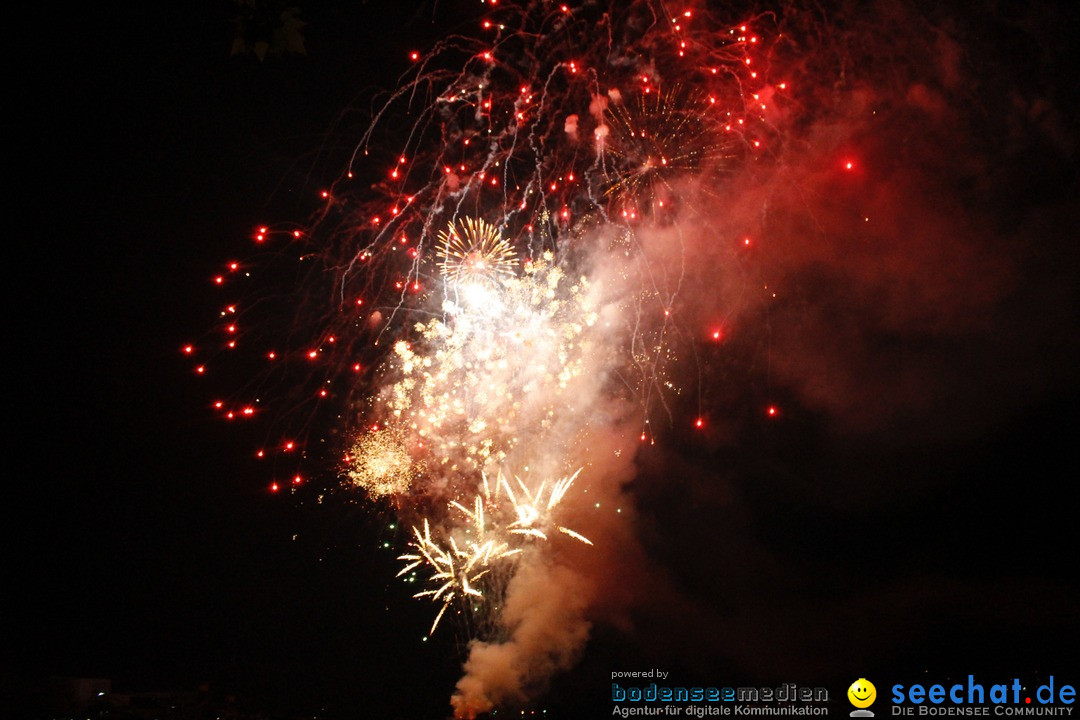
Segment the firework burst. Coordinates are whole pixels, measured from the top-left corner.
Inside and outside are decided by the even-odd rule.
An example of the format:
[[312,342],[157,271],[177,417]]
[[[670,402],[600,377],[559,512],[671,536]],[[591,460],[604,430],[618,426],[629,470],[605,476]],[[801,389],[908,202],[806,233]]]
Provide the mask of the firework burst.
[[509,242],[503,239],[498,229],[482,220],[467,217],[457,222],[449,223],[447,229],[438,233],[440,242],[437,253],[440,268],[448,284],[459,286],[478,284],[495,284],[499,278],[511,275],[517,263],[515,252]]
[[507,531],[512,534],[517,534],[547,540],[551,528],[583,543],[592,545],[591,541],[576,531],[553,523],[552,514],[581,471],[580,469],[571,475],[553,483],[543,481],[536,487],[531,489],[515,476],[514,481],[518,488],[517,494],[505,476],[500,475],[499,479],[501,486],[505,488],[507,496],[517,518],[507,526]]
[[[724,21],[658,0],[568,5],[492,2],[472,35],[458,34],[415,56],[399,87],[382,100],[340,178],[320,193],[312,221],[303,227],[260,227],[253,237],[257,246],[275,245],[267,257],[288,263],[281,277],[302,278],[294,294],[281,293],[292,322],[286,340],[260,335],[246,323],[259,302],[228,301],[222,313],[227,353],[242,353],[241,336],[271,368],[250,387],[267,388],[271,377],[303,394],[287,406],[319,409],[299,419],[305,435],[270,442],[300,459],[328,447],[348,485],[390,502],[412,529],[400,575],[426,571],[426,587],[415,596],[438,604],[432,633],[456,602],[464,614],[495,611],[518,567],[541,567],[561,552],[556,537],[588,553],[599,538],[577,522],[585,511],[609,512],[581,499],[597,482],[591,463],[598,452],[628,460],[615,441],[598,451],[592,444],[633,414],[643,442],[658,404],[681,391],[664,372],[674,358],[672,310],[682,278],[655,273],[640,256],[639,225],[667,222],[684,180],[696,178],[715,185],[729,164],[753,155],[770,135],[763,98],[778,95],[756,68],[765,43],[747,23]],[[259,398],[243,391],[215,405],[230,419],[252,417]],[[223,289],[242,287],[256,263],[233,263],[213,281]],[[484,703],[465,698],[458,713],[467,717]],[[379,132],[393,126],[389,141]]]
[[518,477],[511,478],[499,471],[493,490],[485,474],[470,507],[457,500],[449,501],[449,509],[458,513],[460,522],[442,523],[452,529],[443,545],[433,539],[429,518],[424,518],[422,532],[414,525],[409,546],[413,550],[398,557],[405,564],[398,574],[399,578],[422,566],[428,569],[428,588],[415,594],[414,598],[426,598],[441,604],[428,635],[434,633],[446,611],[457,600],[463,600],[466,611],[472,611],[474,602],[494,599],[498,602],[505,591],[505,580],[509,566],[529,550],[532,542],[549,540],[548,533],[555,531],[589,546],[593,543],[581,534],[555,522],[556,509],[579,474],[580,469],[571,475],[554,482],[541,481],[537,487],[530,488]]
[[443,304],[445,315],[414,326],[415,341],[398,340],[383,370],[386,382],[368,412],[379,423],[409,434],[416,446],[423,446],[428,457],[428,481],[422,492],[452,499],[473,492],[475,476],[513,460],[526,438],[545,437],[558,423],[559,413],[582,382],[593,382],[584,374],[606,350],[601,342],[600,314],[588,280],[568,277],[548,256],[527,265],[522,276],[502,276],[492,285],[463,288],[459,305],[448,297]]
[[357,439],[346,459],[345,475],[349,482],[363,489],[373,497],[404,494],[420,475],[423,465],[412,457],[402,434],[391,430],[372,430]]
[[628,214],[645,211],[654,216],[679,195],[674,183],[689,177],[715,177],[727,162],[735,157],[735,136],[730,126],[719,123],[710,111],[712,104],[705,94],[676,87],[670,90],[640,89],[628,99],[613,91],[605,113],[605,123],[598,128],[598,144],[611,160],[612,181],[604,190],[605,195],[616,200],[616,209]]
[[397,573],[400,577],[422,565],[426,566],[429,571],[428,580],[432,587],[414,594],[415,598],[426,598],[441,604],[429,631],[429,635],[434,633],[447,609],[456,600],[483,600],[485,596],[480,587],[481,580],[491,571],[494,564],[521,553],[521,548],[511,548],[507,543],[484,537],[481,529],[479,540],[459,544],[451,534],[444,546],[432,539],[429,521],[425,518],[423,522],[423,532],[413,526],[413,538],[408,544],[415,552],[403,554],[397,558],[407,564]]

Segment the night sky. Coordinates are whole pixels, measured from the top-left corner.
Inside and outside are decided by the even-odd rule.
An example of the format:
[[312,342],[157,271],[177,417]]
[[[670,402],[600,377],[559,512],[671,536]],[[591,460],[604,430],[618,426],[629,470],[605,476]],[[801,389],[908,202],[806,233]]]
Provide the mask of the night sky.
[[[345,717],[444,718],[463,655],[452,631],[422,643],[432,615],[397,579],[391,517],[360,502],[301,503],[267,492],[267,470],[250,459],[254,438],[217,420],[181,346],[205,331],[217,306],[210,279],[261,222],[305,218],[321,185],[336,176],[362,128],[366,92],[393,85],[411,49],[425,47],[472,12],[473,3],[302,3],[307,55],[231,56],[233,3],[194,8],[177,3],[69,10],[21,26],[9,96],[13,165],[8,200],[8,438],[4,683],[10,707],[29,707],[26,691],[50,676],[110,677],[116,690],[184,689],[206,684],[280,716],[326,708]],[[963,187],[929,218],[993,207],[991,216],[940,228],[940,237],[983,232],[987,242],[953,256],[920,245],[905,278],[965,261],[969,270],[926,279],[949,291],[880,290],[861,265],[809,253],[777,268],[798,281],[800,304],[772,317],[747,309],[771,329],[733,339],[729,358],[710,356],[711,400],[729,416],[703,439],[678,436],[642,451],[628,492],[637,504],[640,556],[612,570],[613,607],[600,609],[582,659],[530,707],[567,708],[575,696],[603,710],[611,670],[667,666],[688,682],[828,685],[839,690],[856,678],[990,674],[1079,678],[1080,598],[1076,568],[1077,430],[1080,425],[1076,143],[1075,8],[1042,4],[994,24],[999,9],[986,5],[959,29],[991,111],[1031,100],[1007,91],[1031,70],[1050,140],[1023,139],[1020,152],[972,150],[988,187]],[[918,181],[885,142],[861,137],[867,155],[913,198]],[[977,69],[989,58],[1017,73],[994,84]],[[944,133],[909,145],[917,159],[950,142]],[[1001,28],[1012,23],[1044,41],[1035,51]],[[921,209],[898,210],[883,199],[881,212],[917,225]],[[806,380],[849,365],[828,388]],[[937,331],[912,332],[923,315],[899,307],[924,309]],[[897,314],[888,325],[868,320],[880,307]],[[785,410],[774,422],[760,412],[771,401]]]

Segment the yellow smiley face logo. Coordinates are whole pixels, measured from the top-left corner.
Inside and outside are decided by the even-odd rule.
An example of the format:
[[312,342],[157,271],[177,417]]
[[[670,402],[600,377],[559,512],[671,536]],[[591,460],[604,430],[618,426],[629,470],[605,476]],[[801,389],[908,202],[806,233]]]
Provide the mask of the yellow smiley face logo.
[[864,678],[860,678],[849,687],[847,694],[851,704],[857,708],[866,708],[872,705],[876,698],[876,689],[874,685]]

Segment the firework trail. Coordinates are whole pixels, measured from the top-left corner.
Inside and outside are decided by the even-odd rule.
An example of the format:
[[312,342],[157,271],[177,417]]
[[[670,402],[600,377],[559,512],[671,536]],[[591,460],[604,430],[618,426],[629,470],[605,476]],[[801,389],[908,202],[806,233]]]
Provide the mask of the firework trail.
[[[831,203],[807,192],[861,168],[844,153],[855,120],[876,113],[869,90],[838,110],[824,95],[828,84],[810,78],[846,65],[841,52],[802,56],[799,43],[842,44],[821,39],[825,25],[799,9],[742,15],[703,4],[660,1],[553,3],[481,2],[470,28],[415,54],[399,85],[381,97],[342,177],[322,193],[320,208],[304,227],[260,228],[255,243],[287,245],[281,256],[302,268],[298,292],[285,294],[298,321],[288,350],[262,350],[274,373],[297,382],[300,394],[325,407],[334,467],[347,486],[391,508],[410,530],[400,552],[401,574],[418,573],[428,581],[416,599],[433,603],[432,633],[454,620],[470,630],[465,672],[451,701],[458,717],[470,717],[539,692],[552,674],[573,664],[589,634],[591,617],[613,591],[603,576],[640,559],[623,487],[634,475],[634,453],[665,430],[705,429],[707,414],[697,376],[705,347],[724,341],[738,319],[752,318],[779,300],[773,279],[792,276],[789,267],[748,260],[762,236],[771,235],[802,268],[829,257],[811,241],[855,220],[870,223],[843,195]],[[246,328],[245,308],[229,304],[222,313],[230,349]],[[219,403],[227,416],[259,415],[258,402]],[[805,393],[825,404],[830,396],[815,376]],[[809,375],[789,353],[789,378]],[[852,29],[844,47],[871,45]]]

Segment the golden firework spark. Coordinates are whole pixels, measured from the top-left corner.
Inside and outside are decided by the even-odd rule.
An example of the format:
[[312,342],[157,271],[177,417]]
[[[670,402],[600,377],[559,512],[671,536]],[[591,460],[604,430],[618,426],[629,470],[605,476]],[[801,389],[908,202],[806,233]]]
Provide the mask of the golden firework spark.
[[423,524],[423,534],[414,525],[413,530],[414,539],[408,544],[415,552],[403,554],[397,558],[407,563],[398,574],[399,577],[421,565],[427,565],[431,571],[428,580],[435,587],[416,593],[413,598],[429,598],[434,602],[441,602],[441,606],[429,631],[429,635],[433,634],[448,607],[456,599],[481,598],[485,596],[477,584],[491,569],[493,563],[520,553],[521,548],[513,548],[495,539],[482,539],[477,542],[464,543],[464,548],[451,534],[445,546],[441,545],[432,538],[429,521],[425,518]]
[[517,264],[516,255],[513,248],[496,227],[482,220],[466,217],[456,223],[451,221],[446,229],[438,234],[440,242],[437,252],[440,267],[448,282],[456,284],[471,283],[491,283],[503,275],[512,275]]
[[422,465],[411,456],[402,434],[385,429],[370,432],[363,435],[356,441],[349,455],[345,473],[350,482],[365,489],[369,494],[375,497],[405,493],[421,471]]
[[582,469],[551,484],[544,480],[536,487],[531,489],[522,482],[520,478],[513,478],[520,492],[516,494],[508,479],[500,473],[499,481],[505,489],[510,502],[517,518],[506,527],[511,534],[532,536],[545,540],[551,528],[586,544],[593,545],[590,540],[577,532],[563,526],[554,524],[552,519],[553,511],[562,500],[568,490],[580,473]]
[[434,632],[449,606],[456,600],[484,599],[490,574],[526,551],[530,539],[548,540],[547,533],[555,530],[586,544],[592,545],[590,540],[573,530],[554,523],[553,512],[580,473],[580,470],[554,483],[542,482],[532,489],[515,476],[512,481],[500,471],[493,489],[485,474],[481,474],[481,487],[474,497],[471,508],[455,499],[448,504],[463,516],[464,525],[456,528],[461,537],[470,538],[459,542],[452,532],[442,546],[432,538],[429,520],[425,517],[422,532],[415,526],[409,546],[413,551],[397,557],[406,565],[398,572],[398,578],[423,565],[431,571],[428,577],[429,588],[415,594],[414,598],[427,598],[442,603],[428,635]]

